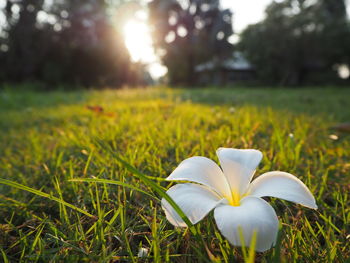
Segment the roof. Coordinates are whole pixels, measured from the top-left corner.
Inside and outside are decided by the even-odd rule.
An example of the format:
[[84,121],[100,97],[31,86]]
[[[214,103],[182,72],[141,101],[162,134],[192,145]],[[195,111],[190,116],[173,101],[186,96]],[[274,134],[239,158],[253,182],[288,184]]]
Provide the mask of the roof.
[[253,69],[252,65],[249,62],[243,55],[241,52],[235,51],[232,56],[232,57],[220,62],[218,62],[214,60],[200,64],[195,67],[195,71],[198,72],[209,71],[218,68],[229,70],[249,70]]

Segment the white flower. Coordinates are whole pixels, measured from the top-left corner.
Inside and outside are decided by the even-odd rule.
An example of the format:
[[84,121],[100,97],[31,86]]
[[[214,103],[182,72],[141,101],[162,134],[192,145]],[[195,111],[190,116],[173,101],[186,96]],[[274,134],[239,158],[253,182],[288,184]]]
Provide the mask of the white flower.
[[[167,179],[169,181],[188,181],[193,183],[186,183],[178,184],[170,188],[167,193],[178,205],[194,225],[202,219],[214,208],[214,217],[217,225],[222,234],[235,246],[241,246],[242,234],[244,238],[244,245],[248,247],[255,232],[257,237],[255,249],[260,252],[265,251],[272,247],[275,243],[278,231],[278,219],[274,210],[262,197],[266,196],[275,197],[294,202],[310,208],[317,209],[314,197],[306,186],[296,177],[286,172],[274,171],[263,174],[251,182],[255,170],[262,158],[262,153],[257,150],[248,149],[244,150],[225,148],[218,148],[217,153],[222,169],[213,161],[205,157],[192,157],[185,160],[175,169]],[[168,202],[162,198],[162,206],[169,221],[175,226],[186,227],[185,223]]]
[[139,258],[143,258],[148,256],[148,254],[149,250],[147,248],[141,247],[140,249],[139,247],[138,256]]

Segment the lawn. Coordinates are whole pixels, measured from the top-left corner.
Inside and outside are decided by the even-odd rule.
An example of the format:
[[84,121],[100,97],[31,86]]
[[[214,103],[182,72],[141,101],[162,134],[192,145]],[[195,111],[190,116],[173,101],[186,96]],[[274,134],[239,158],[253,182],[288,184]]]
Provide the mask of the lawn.
[[[205,242],[199,242],[189,230],[174,228],[166,219],[160,205],[160,197],[128,164],[134,167],[147,178],[165,190],[173,184],[163,181],[183,159],[196,155],[205,156],[218,161],[214,151],[219,147],[252,148],[261,150],[264,156],[256,174],[274,170],[288,171],[301,179],[315,196],[319,209],[313,210],[279,199],[268,199],[277,212],[281,226],[279,242],[275,248],[263,253],[255,253],[256,262],[345,262],[350,256],[350,186],[350,135],[331,129],[335,124],[350,121],[350,89],[333,88],[275,89],[238,88],[230,89],[198,89],[192,90],[161,88],[69,92],[65,91],[47,92],[13,90],[8,86],[0,91],[0,261],[9,262],[205,262],[210,260],[206,248],[213,254],[212,261],[241,262],[246,258],[244,249],[233,247],[221,236],[215,224],[212,213],[195,227]],[[114,184],[103,182],[70,181],[93,178],[113,180]],[[146,257],[137,257],[142,248]]]

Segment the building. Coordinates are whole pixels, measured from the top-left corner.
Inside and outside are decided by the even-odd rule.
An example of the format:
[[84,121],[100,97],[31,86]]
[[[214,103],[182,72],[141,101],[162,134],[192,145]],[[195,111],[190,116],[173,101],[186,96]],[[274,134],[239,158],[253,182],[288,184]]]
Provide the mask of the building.
[[249,62],[243,55],[241,52],[233,52],[232,57],[222,61],[217,61],[213,60],[205,63],[200,64],[195,67],[195,70],[197,74],[198,84],[203,85],[221,85],[232,84],[241,82],[254,81],[256,77],[255,70],[253,66]]

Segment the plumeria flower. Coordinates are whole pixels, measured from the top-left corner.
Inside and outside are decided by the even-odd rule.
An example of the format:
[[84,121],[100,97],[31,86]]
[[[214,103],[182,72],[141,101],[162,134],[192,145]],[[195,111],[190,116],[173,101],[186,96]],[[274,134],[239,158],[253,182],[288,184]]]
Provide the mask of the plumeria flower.
[[[194,225],[201,220],[214,208],[214,217],[218,228],[224,237],[232,244],[236,246],[242,246],[242,242],[248,248],[255,231],[256,235],[256,251],[262,252],[271,248],[275,243],[278,231],[278,219],[274,210],[262,197],[275,197],[294,202],[310,208],[317,209],[315,199],[304,183],[294,176],[288,173],[279,171],[268,172],[251,181],[255,171],[262,158],[262,154],[259,150],[247,149],[243,150],[226,148],[218,148],[217,153],[222,169],[213,161],[205,157],[196,156],[184,160],[170,175],[166,180],[171,181],[187,181],[192,183],[181,183],[171,187],[167,193],[178,205]],[[186,224],[166,200],[162,198],[162,206],[169,222],[175,226],[186,227]]]

